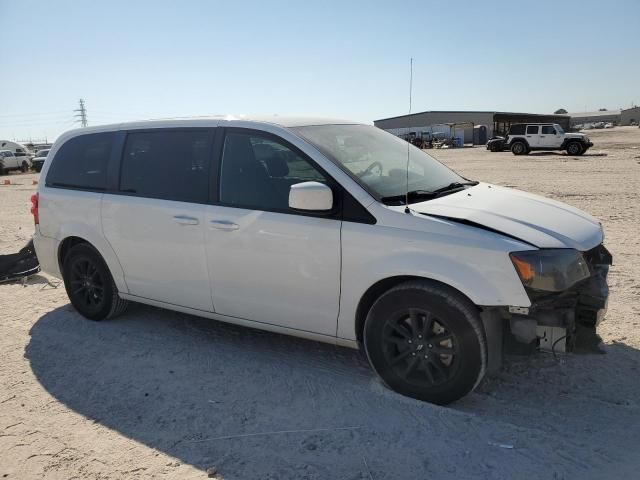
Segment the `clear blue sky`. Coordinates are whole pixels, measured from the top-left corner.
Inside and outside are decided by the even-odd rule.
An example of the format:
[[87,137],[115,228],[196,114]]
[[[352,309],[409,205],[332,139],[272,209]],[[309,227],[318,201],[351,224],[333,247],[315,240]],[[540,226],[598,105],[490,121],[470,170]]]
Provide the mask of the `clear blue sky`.
[[117,0],[61,1],[0,0],[0,50],[3,68],[0,77],[0,138],[54,137],[72,126],[72,112],[81,96],[86,100],[90,124],[152,117],[221,114],[310,114],[366,121],[407,113],[409,58],[414,57],[413,110],[493,110],[549,112],[561,107],[574,111],[627,107],[640,101],[640,0],[576,1],[335,1],[204,1],[196,0],[154,1]]

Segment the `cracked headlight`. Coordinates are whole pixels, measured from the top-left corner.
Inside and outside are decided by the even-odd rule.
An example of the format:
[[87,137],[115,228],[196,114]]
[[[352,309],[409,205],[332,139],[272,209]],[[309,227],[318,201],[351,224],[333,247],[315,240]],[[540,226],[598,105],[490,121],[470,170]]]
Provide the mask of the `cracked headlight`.
[[544,249],[538,250],[514,252],[510,253],[511,260],[524,286],[531,289],[552,292],[560,292],[568,289],[577,283],[587,278],[591,275],[588,265],[581,252],[573,249]]

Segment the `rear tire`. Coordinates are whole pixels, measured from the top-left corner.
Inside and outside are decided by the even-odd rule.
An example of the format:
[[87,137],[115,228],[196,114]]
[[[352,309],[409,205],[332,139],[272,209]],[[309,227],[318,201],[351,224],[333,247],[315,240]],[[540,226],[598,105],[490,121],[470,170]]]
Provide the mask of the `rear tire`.
[[528,149],[526,144],[524,142],[520,141],[515,141],[511,146],[511,152],[515,155],[524,155],[528,153]]
[[577,142],[570,142],[567,146],[566,150],[568,155],[574,156],[578,156],[584,154],[584,150],[581,144]]
[[86,242],[72,247],[66,256],[63,263],[63,278],[66,290],[71,303],[77,311],[87,319],[98,321],[114,317],[123,313],[129,303],[119,297],[117,288],[106,264],[98,252]]
[[2,160],[0,160],[0,176],[6,175],[5,174],[4,161]]
[[413,281],[398,285],[382,295],[369,310],[364,329],[364,346],[371,365],[386,385],[400,394],[440,405],[448,404],[465,396],[477,386],[484,376],[487,365],[487,348],[483,328],[476,307],[463,296],[441,286],[425,281]]

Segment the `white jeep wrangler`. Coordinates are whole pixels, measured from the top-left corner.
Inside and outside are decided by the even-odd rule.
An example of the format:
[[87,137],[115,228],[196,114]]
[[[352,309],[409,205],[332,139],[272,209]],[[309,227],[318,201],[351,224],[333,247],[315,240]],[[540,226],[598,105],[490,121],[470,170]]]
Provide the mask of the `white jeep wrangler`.
[[587,151],[593,144],[586,135],[579,133],[565,133],[562,127],[557,124],[547,124],[537,123],[535,124],[515,124],[511,126],[508,134],[505,140],[505,146],[509,148],[514,155],[525,155],[532,151],[540,150],[541,151],[564,150],[570,155],[581,155]]

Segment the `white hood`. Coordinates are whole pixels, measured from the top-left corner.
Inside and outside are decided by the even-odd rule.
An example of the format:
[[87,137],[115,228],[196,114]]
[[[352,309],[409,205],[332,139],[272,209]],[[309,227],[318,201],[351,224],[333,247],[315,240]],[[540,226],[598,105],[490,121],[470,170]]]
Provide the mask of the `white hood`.
[[595,218],[580,210],[559,202],[536,195],[513,189],[483,183],[456,193],[432,200],[410,205],[414,212],[457,220],[461,220],[489,228],[524,241],[540,248],[574,248],[581,251],[589,250],[604,241],[601,225]]
[[579,133],[575,133],[571,132],[573,133],[567,133],[565,134],[565,138],[585,138],[586,136],[585,134]]

